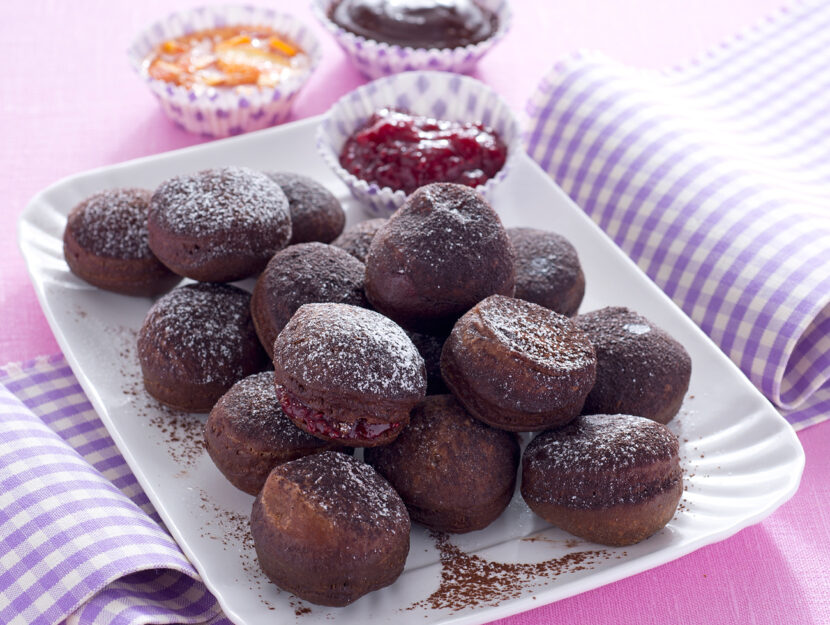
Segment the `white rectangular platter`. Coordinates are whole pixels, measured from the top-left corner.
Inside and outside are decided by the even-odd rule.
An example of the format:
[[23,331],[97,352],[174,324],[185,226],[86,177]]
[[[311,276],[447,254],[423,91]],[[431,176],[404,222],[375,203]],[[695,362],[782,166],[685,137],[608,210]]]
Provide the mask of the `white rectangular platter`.
[[[364,218],[345,187],[316,155],[314,138],[319,119],[311,120],[91,171],[61,181],[34,197],[19,221],[19,239],[40,303],[65,355],[107,428],[165,523],[232,620],[238,624],[315,623],[475,624],[489,621],[570,596],[654,567],[731,535],[770,514],[797,490],[804,463],[803,451],[790,426],[703,333],[701,332],[527,156],[520,157],[492,200],[506,226],[530,226],[558,231],[576,246],[586,275],[587,290],[582,312],[608,305],[629,306],[664,328],[686,346],[694,362],[691,386],[682,410],[670,425],[680,439],[687,488],[678,512],[666,528],[644,542],[624,549],[608,549],[578,541],[533,516],[518,494],[501,518],[485,530],[450,538],[453,545],[486,561],[502,563],[554,562],[543,576],[520,576],[520,588],[482,588],[473,593],[475,606],[464,600],[449,608],[432,594],[440,587],[442,568],[435,540],[422,528],[414,526],[407,568],[397,583],[340,609],[309,606],[270,584],[259,571],[246,528],[253,498],[234,489],[218,472],[200,446],[201,417],[171,414],[152,401],[142,388],[134,346],[135,334],[152,301],[104,292],[83,283],[69,272],[62,255],[62,235],[68,210],[85,197],[107,187],[138,186],[151,189],[168,177],[224,164],[303,173],[316,178],[338,195],[347,209],[350,223]],[[571,553],[588,551],[586,566],[566,566]]]

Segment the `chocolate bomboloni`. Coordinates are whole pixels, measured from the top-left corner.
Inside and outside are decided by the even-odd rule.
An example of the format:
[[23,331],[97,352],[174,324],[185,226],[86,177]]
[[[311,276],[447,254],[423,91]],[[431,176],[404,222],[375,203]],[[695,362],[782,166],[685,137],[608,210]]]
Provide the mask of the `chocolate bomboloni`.
[[317,242],[310,242],[290,246],[274,255],[257,281],[252,295],[252,314],[257,333],[269,356],[273,354],[273,343],[279,333],[300,306],[307,303],[334,302],[369,307],[363,290],[365,265],[340,248]]
[[481,300],[492,294],[513,295],[515,277],[512,246],[498,216],[483,196],[469,187],[450,183],[435,183],[420,188],[410,195],[402,206],[377,233],[371,244],[366,264],[366,294],[372,306],[409,330],[437,334],[448,331],[459,317]]
[[285,246],[291,237],[291,224],[288,201],[281,188],[264,173],[241,167],[225,167],[172,178],[162,183],[153,195],[148,218],[149,246],[160,260],[175,273],[200,281],[225,282],[242,279],[259,273],[274,254]]
[[515,297],[539,304],[566,316],[571,316],[576,313],[582,301],[585,290],[585,278],[575,249],[565,237],[553,232],[531,228],[511,228],[507,230],[515,253],[516,283]]
[[354,451],[314,437],[296,427],[284,414],[277,400],[272,372],[268,371],[249,376],[238,382],[220,398],[211,411],[205,426],[205,447],[217,467],[234,486],[254,496],[260,491],[268,475],[275,466],[304,456],[337,448],[349,453]]
[[664,424],[670,421],[679,410],[690,382],[691,360],[685,349],[680,343],[641,315],[622,307],[608,307],[575,317],[574,321],[588,336],[594,346],[597,356],[597,372],[596,383],[586,399],[582,414],[612,414],[621,413],[642,416]]
[[367,593],[392,584],[403,571],[409,548],[410,521],[402,500],[389,484],[370,466],[345,454],[333,452],[324,452],[279,465],[271,473],[252,507],[251,530],[258,559],[264,573],[278,586],[312,603],[330,606],[346,606]]
[[312,241],[329,243],[342,233],[345,223],[345,213],[339,201],[331,192],[322,185],[309,177],[293,173],[275,172],[267,172],[268,176],[281,187],[288,200],[292,226],[292,234],[288,245]]
[[589,541],[614,546],[630,545],[649,537],[667,524],[674,514],[683,490],[677,438],[663,425],[641,417],[625,415],[593,415],[579,417],[564,428],[539,434],[526,448],[522,462],[522,496],[533,511],[551,524]]
[[219,398],[239,380],[263,369],[267,363],[267,358],[260,345],[250,315],[250,294],[232,285],[205,283],[196,283],[180,287],[161,297],[148,311],[138,334],[138,354],[145,387],[149,394],[164,404],[180,410],[195,412],[208,412]]
[[65,258],[72,273],[96,287],[122,294],[140,296],[154,296],[167,291],[180,281],[181,277],[173,273],[156,258],[148,244],[147,216],[151,194],[148,190],[133,188],[120,188],[99,192],[89,197],[75,207],[69,214],[63,238]]
[[443,347],[441,361],[442,376],[447,386],[472,415],[493,427],[513,431],[536,431],[563,425],[577,416],[595,380],[596,360],[594,350],[586,335],[566,317],[536,304],[513,298],[496,295],[484,300],[459,319]]
[[341,248],[365,264],[371,243],[377,232],[388,220],[388,218],[375,218],[356,223],[347,229],[331,243],[333,245]]
[[515,434],[490,427],[470,416],[452,395],[428,396],[413,409],[408,426],[394,442],[386,446],[367,449],[364,456],[391,484],[404,500],[412,520],[435,530],[458,533],[483,529],[498,517],[508,505],[514,492],[520,455],[518,440]]
[[387,444],[396,438],[408,422],[410,409],[425,396],[426,378],[424,361],[405,332],[391,320],[374,311],[346,304],[324,303],[303,305],[281,331],[274,344],[273,357],[277,395],[285,413],[297,426],[314,436],[352,446],[365,447]]

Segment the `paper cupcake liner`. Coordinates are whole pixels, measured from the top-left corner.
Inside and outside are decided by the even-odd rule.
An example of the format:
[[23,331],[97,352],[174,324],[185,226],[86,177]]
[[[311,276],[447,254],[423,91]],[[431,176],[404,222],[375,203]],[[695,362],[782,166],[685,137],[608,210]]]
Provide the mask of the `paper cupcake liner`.
[[[283,122],[288,118],[295,96],[321,60],[321,52],[319,42],[308,27],[292,16],[269,9],[251,6],[230,5],[202,7],[184,12],[174,13],[150,26],[139,34],[128,49],[127,54],[132,66],[145,81],[167,115],[180,128],[209,138],[229,136],[263,128]],[[310,57],[310,65],[307,71],[293,75],[273,88],[252,86],[217,88],[190,89],[152,78],[148,75],[145,59],[162,42],[191,32],[236,24],[266,26],[292,40]]]
[[451,49],[433,49],[405,47],[367,39],[341,28],[328,17],[330,8],[337,0],[313,0],[314,12],[317,18],[335,38],[337,42],[361,73],[372,79],[412,70],[430,70],[468,73],[473,69],[483,55],[487,53],[494,44],[504,37],[510,26],[512,15],[507,0],[477,0],[481,6],[494,13],[498,19],[497,31],[488,39],[479,43]]
[[398,74],[373,81],[345,95],[332,106],[317,131],[317,149],[326,162],[348,186],[353,196],[363,204],[368,212],[375,216],[387,217],[405,201],[407,195],[401,190],[395,190],[362,180],[346,171],[340,164],[339,157],[346,140],[367,121],[376,110],[385,107],[395,107],[415,114],[462,122],[481,122],[495,130],[507,146],[508,152],[504,167],[492,178],[475,189],[490,199],[494,189],[504,178],[515,159],[523,151],[520,128],[515,116],[505,101],[489,87],[473,78],[445,72],[431,71],[417,71]]

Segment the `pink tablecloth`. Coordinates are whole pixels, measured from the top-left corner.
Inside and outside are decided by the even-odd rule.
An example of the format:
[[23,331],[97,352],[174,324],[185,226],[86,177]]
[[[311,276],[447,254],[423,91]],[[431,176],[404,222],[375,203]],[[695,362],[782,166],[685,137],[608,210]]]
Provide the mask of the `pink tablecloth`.
[[[0,262],[0,363],[58,351],[37,304],[16,245],[15,219],[33,193],[67,174],[187,145],[200,141],[171,127],[127,65],[123,51],[136,28],[169,10],[192,2],[148,0],[138,3],[58,3],[31,0],[3,3],[0,9],[0,39],[5,53],[0,103],[0,134],[5,148],[0,155],[5,205],[0,214],[0,243],[6,251]],[[501,622],[508,623],[722,623],[830,623],[826,562],[830,559],[830,499],[828,493],[830,422],[805,430],[800,436],[808,458],[802,487],[794,499],[767,520],[727,540],[650,572]],[[681,4],[644,0],[615,4],[595,0],[578,4],[514,0],[515,21],[512,33],[482,64],[477,75],[500,91],[519,110],[554,59],[577,48],[596,48],[622,61],[647,67],[663,67],[687,58],[766,14],[778,0],[758,0],[724,3],[712,0]],[[319,28],[326,59],[296,104],[297,118],[323,112],[336,98],[363,81]],[[306,7],[290,7],[299,17],[313,22]]]

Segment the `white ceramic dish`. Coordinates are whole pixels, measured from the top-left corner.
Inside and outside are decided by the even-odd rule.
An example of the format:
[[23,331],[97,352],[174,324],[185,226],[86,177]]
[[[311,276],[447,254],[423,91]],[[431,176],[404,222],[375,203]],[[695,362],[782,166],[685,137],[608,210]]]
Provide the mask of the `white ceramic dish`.
[[[681,341],[693,357],[693,374],[688,398],[670,427],[680,436],[687,488],[680,510],[665,529],[639,545],[613,550],[585,570],[568,570],[554,577],[529,580],[514,598],[454,611],[410,606],[436,591],[442,572],[434,542],[422,529],[415,527],[406,571],[395,584],[340,610],[311,606],[309,613],[299,600],[267,583],[259,572],[249,544],[241,540],[253,498],[233,489],[192,441],[189,452],[175,447],[180,434],[186,438],[188,418],[182,417],[166,431],[157,424],[173,420],[144,396],[133,349],[134,335],[150,305],[150,300],[116,295],[92,288],[70,274],[63,260],[61,238],[67,212],[88,194],[111,186],[154,186],[171,175],[227,164],[301,172],[313,176],[336,193],[348,208],[350,222],[361,218],[348,191],[314,150],[319,118],[100,169],[63,180],[34,197],[19,221],[19,240],[41,305],[71,366],[132,469],[169,528],[233,621],[250,625],[294,622],[317,623],[473,624],[486,622],[588,590],[658,565],[725,538],[768,515],[796,492],[805,458],[793,430],[707,337],[645,277],[527,156],[522,156],[492,199],[506,226],[529,225],[557,230],[569,238],[580,253],[588,284],[582,311],[606,305],[627,305],[646,315]],[[533,515],[517,495],[504,515],[486,530],[452,538],[453,543],[469,553],[498,562],[536,562],[601,547],[575,543]]]

